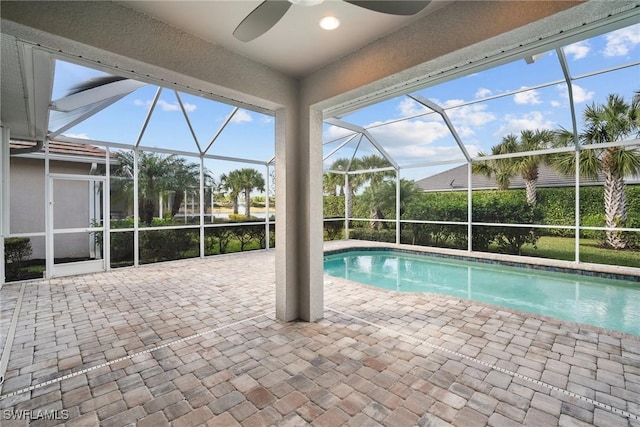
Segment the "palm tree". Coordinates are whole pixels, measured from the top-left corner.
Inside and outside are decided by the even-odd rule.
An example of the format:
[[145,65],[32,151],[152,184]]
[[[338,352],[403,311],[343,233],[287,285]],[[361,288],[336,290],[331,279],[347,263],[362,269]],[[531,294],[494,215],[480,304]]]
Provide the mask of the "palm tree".
[[[174,158],[170,169],[168,180],[168,190],[173,191],[174,195],[171,208],[171,216],[173,217],[177,214],[184,199],[184,191],[190,188],[199,188],[200,174],[199,165],[196,163],[188,162],[183,158]],[[209,175],[205,170],[205,180],[210,179]]]
[[[348,196],[347,205],[345,215],[348,219],[352,217],[354,200],[356,191],[363,185],[363,175],[349,175],[346,192]],[[330,169],[333,170],[343,171],[347,172],[359,169],[359,159],[354,159],[342,158],[337,160],[331,165]],[[344,185],[345,181],[344,175],[340,174],[326,174],[336,176],[330,179],[335,179],[335,186],[341,186],[340,195],[345,195]]]
[[251,201],[250,194],[252,190],[264,191],[265,182],[263,177],[258,170],[247,168],[243,168],[243,169],[231,171],[228,175],[224,176],[224,182],[227,189],[229,189],[234,200],[234,213],[237,213],[238,207],[237,198],[240,193],[244,193],[245,199],[245,215],[248,219],[250,216],[250,211]]
[[232,202],[232,208],[233,214],[238,214],[238,197],[242,189],[240,185],[240,179],[238,170],[234,170],[227,174],[222,174],[220,177],[220,187],[227,191]]
[[[188,161],[175,155],[163,156],[155,153],[139,152],[138,157],[138,184],[139,214],[143,223],[151,225],[157,209],[156,201],[163,192],[174,190],[175,194],[171,210],[171,217],[176,216],[184,197],[184,190],[190,187],[199,187],[199,164]],[[114,180],[112,186],[112,192],[121,195],[122,200],[130,200],[133,196],[134,157],[133,151],[123,151],[116,154],[117,163],[112,176],[126,179]],[[205,180],[211,180],[210,174],[205,169],[204,174]]]
[[[367,206],[370,212],[376,211],[376,218],[380,219],[384,218],[383,212],[393,212],[396,208],[396,183],[393,181],[384,181],[374,187],[368,187],[363,193],[361,197],[362,202]],[[405,207],[416,197],[421,193],[420,189],[415,185],[414,181],[405,179],[400,179],[400,217],[404,213]],[[372,221],[370,227],[374,229],[386,228],[384,222]]]
[[[365,181],[369,183],[369,189],[370,197],[368,198],[369,204],[370,220],[371,218],[370,226],[373,230],[384,226],[383,222],[377,221],[384,218],[383,212],[381,206],[384,202],[382,197],[376,194],[387,178],[395,176],[395,171],[388,170],[386,171],[379,171],[367,173],[361,175]],[[363,170],[370,169],[379,169],[391,166],[390,162],[385,158],[375,155],[369,155],[361,158],[358,163],[359,169]]]
[[[513,175],[520,174],[525,182],[526,196],[527,203],[531,206],[535,206],[537,202],[537,182],[539,175],[539,166],[549,160],[543,155],[529,155],[529,156],[495,159],[473,164],[473,172],[482,174],[488,177],[495,176],[499,190],[507,190],[510,185],[510,180]],[[510,134],[504,137],[501,143],[491,148],[491,154],[496,155],[520,152],[527,152],[540,150],[549,147],[552,143],[554,136],[553,132],[548,130],[522,130],[519,138],[515,134]],[[482,152],[478,156],[485,156]]]
[[[492,159],[487,161],[475,162],[472,165],[472,172],[484,175],[488,178],[494,176],[499,190],[503,191],[508,189],[510,185],[510,179],[516,173],[513,159]],[[504,137],[501,143],[491,148],[491,155],[498,155],[516,152],[518,143],[515,135],[511,134]],[[482,157],[487,155],[480,151],[477,156]]]
[[[339,196],[344,197],[345,182],[344,175],[335,173],[328,172],[324,174],[323,179],[323,184],[325,192],[330,195]],[[346,171],[346,169],[349,164],[349,159],[345,158],[342,158],[337,160],[331,165],[330,169],[335,170]]]
[[[161,192],[167,190],[169,186],[169,177],[172,170],[172,166],[175,156],[172,155],[165,157],[155,153],[139,152],[138,157],[138,196],[139,216],[143,223],[151,226],[156,210],[156,202]],[[130,179],[119,181],[121,186],[118,190],[129,195],[133,193],[134,159],[134,155],[133,151],[124,151],[117,154],[118,165],[113,175]]]
[[[537,182],[539,175],[539,165],[549,162],[547,156],[543,155],[529,155],[531,156],[515,157],[509,160],[513,161],[515,171],[520,174],[525,182],[526,196],[527,203],[531,206],[535,206],[537,202]],[[520,141],[516,143],[516,151],[521,152],[537,151],[542,149],[549,148],[553,140],[554,135],[552,131],[546,130],[523,130],[521,132]]]
[[[637,148],[628,149],[618,146],[581,150],[579,158],[580,176],[597,180],[600,174],[604,174],[604,202],[606,227],[611,228],[623,227],[627,219],[627,204],[624,177],[640,174],[640,153]],[[581,144],[604,144],[610,142],[622,141],[634,135],[637,137],[640,129],[640,97],[635,95],[631,103],[626,103],[622,97],[616,94],[610,94],[605,104],[599,105],[594,103],[586,108],[583,114],[584,130],[578,137]],[[562,173],[575,176],[576,166],[574,153],[553,156],[553,165]],[[606,245],[616,249],[624,249],[629,245],[623,233],[615,230],[606,230]],[[556,134],[558,145],[566,146],[575,145],[574,133],[562,128]]]

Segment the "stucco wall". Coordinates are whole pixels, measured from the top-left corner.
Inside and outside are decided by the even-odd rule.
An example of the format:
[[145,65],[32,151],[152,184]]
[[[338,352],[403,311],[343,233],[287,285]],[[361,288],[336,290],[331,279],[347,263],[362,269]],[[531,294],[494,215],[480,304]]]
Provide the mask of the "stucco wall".
[[[10,158],[10,230],[12,234],[23,233],[45,232],[45,220],[46,216],[45,201],[46,183],[44,165],[44,160],[31,158],[14,157]],[[81,227],[89,225],[89,191],[87,182],[81,181],[57,181],[54,187],[55,213],[55,224],[56,228],[67,227]],[[74,234],[55,238],[55,257],[79,257],[88,255],[89,246],[87,237],[83,234]],[[90,171],[90,165],[83,163],[51,161],[49,170],[53,173],[78,174],[88,175]],[[45,259],[44,237],[32,238],[32,259]]]

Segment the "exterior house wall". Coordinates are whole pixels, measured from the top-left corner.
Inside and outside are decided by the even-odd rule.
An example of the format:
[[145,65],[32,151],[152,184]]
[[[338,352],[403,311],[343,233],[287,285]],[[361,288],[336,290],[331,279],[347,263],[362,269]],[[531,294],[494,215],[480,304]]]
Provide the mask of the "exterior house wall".
[[[46,211],[45,207],[46,181],[45,177],[44,160],[40,159],[20,157],[10,157],[10,234],[25,233],[45,232]],[[89,192],[88,183],[83,181],[56,181],[54,188],[54,198],[56,205],[54,222],[55,228],[84,227],[89,225]],[[89,242],[86,234],[71,234],[58,236],[54,240],[55,244],[54,251],[56,258],[65,257],[78,257],[87,256],[89,252]],[[91,165],[86,163],[66,162],[51,160],[49,170],[53,173],[78,174],[89,175]],[[45,237],[35,237],[31,239],[32,249],[32,259],[45,259]]]

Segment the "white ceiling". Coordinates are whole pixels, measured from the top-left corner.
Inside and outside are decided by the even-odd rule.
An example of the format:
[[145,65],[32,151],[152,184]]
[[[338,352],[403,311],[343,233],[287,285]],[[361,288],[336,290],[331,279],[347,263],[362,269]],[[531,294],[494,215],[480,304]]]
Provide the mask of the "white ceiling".
[[[339,0],[326,0],[319,5],[313,6],[292,5],[286,14],[271,30],[254,40],[246,43],[237,40],[232,34],[237,25],[260,4],[263,0],[234,0],[228,1],[119,1],[125,6],[139,11],[200,38],[295,77],[301,77],[321,68],[375,40],[404,26],[444,6],[454,0],[435,0],[419,13],[410,17],[390,15],[371,11]],[[318,25],[320,18],[332,14],[340,19],[341,25],[338,29],[331,31],[322,30]]]

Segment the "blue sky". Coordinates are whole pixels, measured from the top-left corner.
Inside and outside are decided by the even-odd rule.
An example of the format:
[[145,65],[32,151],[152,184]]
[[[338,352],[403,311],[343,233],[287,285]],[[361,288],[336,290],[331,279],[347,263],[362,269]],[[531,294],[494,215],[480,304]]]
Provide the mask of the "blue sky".
[[[556,51],[541,54],[532,65],[520,60],[416,92],[445,109],[469,153],[473,155],[479,151],[487,152],[507,134],[518,133],[524,129],[556,129],[560,126],[571,129],[571,118],[566,84],[562,83],[486,101],[480,100],[518,90],[564,79]],[[347,115],[342,119],[369,129],[371,133],[402,166],[429,161],[464,160],[461,153],[442,119],[437,115],[404,95]],[[571,74],[575,77],[600,70],[640,61],[640,24],[564,47]],[[573,88],[579,124],[582,112],[587,105],[603,102],[609,93],[619,93],[629,100],[635,90],[640,90],[640,67],[636,65],[619,71],[581,79],[574,81]],[[416,179],[430,175],[452,166],[435,167],[405,170],[401,176]],[[339,136],[344,130],[328,127],[325,133],[333,138]],[[376,151],[369,144],[364,147],[370,149],[364,153],[362,143],[359,151],[363,156]],[[339,152],[326,161],[327,166],[343,155]],[[326,146],[326,154],[342,140]],[[429,112],[429,114],[401,121],[397,120]],[[480,102],[457,107],[472,101]],[[348,145],[356,145],[356,140]]]
[[[555,50],[538,56],[532,65],[520,60],[415,92],[445,109],[469,153],[487,152],[509,133],[518,133],[524,129],[543,129],[572,128],[566,84],[560,83],[493,99],[491,97],[564,79]],[[346,121],[366,128],[402,166],[426,162],[463,160],[463,155],[442,119],[436,114],[407,97],[403,96],[361,109],[341,118]],[[135,143],[157,87],[147,85],[64,133],[71,136],[124,143]],[[640,61],[640,24],[626,28],[563,47],[573,77]],[[274,155],[274,123],[272,117],[240,109],[208,153],[266,161]],[[173,90],[164,89],[140,145],[198,152]],[[608,94],[617,93],[630,100],[634,90],[640,90],[640,65],[573,81],[573,88],[580,128],[582,111],[588,104],[604,102]],[[200,144],[204,148],[232,110],[231,106],[187,94],[179,94]],[[79,82],[105,73],[58,61],[52,99],[63,97],[69,89]],[[403,170],[402,177],[419,180],[453,165]],[[352,157],[359,139],[355,139],[324,162],[327,169],[337,158]],[[216,176],[229,170],[250,165],[212,161],[207,166]],[[325,142],[345,134],[344,130],[325,124]],[[362,139],[356,157],[378,152],[368,141]],[[339,139],[324,146],[325,156],[345,140]]]

